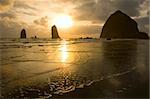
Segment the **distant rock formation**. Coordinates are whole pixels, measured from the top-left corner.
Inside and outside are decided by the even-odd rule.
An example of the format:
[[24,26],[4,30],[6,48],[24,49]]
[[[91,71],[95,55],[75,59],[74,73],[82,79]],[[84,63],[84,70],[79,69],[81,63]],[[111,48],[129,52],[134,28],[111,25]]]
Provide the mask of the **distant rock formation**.
[[105,39],[110,38],[108,39],[113,38],[136,38],[143,39],[147,39],[149,38],[147,34],[142,32],[139,32],[136,21],[135,21],[132,19],[130,17],[119,10],[117,11],[109,17],[105,24],[104,25],[102,29],[102,31],[100,37],[101,38],[107,38]]
[[51,29],[52,35],[52,39],[55,39],[60,38],[58,33],[57,28],[54,24]]
[[22,29],[21,33],[20,38],[26,38],[26,30],[24,29]]
[[33,36],[33,37],[30,38],[32,39],[37,39],[37,36]]

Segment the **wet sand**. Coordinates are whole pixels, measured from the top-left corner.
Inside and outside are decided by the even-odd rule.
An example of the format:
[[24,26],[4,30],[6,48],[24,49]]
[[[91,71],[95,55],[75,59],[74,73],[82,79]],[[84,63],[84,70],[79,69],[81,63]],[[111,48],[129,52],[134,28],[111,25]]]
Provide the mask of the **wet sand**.
[[[0,93],[0,97],[5,99],[10,98],[148,98],[149,96],[149,46],[146,40],[109,40],[111,41],[95,40],[59,41],[43,40],[39,39],[39,40],[24,41],[16,40],[9,40],[6,42],[2,41],[2,43],[0,43],[0,47],[2,51],[1,66],[0,68],[1,72],[1,85],[2,93]],[[29,43],[23,44],[28,41]]]
[[20,98],[25,98],[23,97],[32,98],[146,98],[148,99],[149,97],[149,77],[148,73],[143,80],[139,79],[139,76],[137,72],[136,73],[137,68],[133,68],[133,70],[126,72],[123,73],[119,75],[118,74],[110,76],[105,77],[100,79],[99,80],[89,84],[90,85],[86,84],[82,85],[81,86],[77,88],[73,88],[67,92],[53,93],[51,92],[50,85],[41,85],[41,87],[35,86],[33,86],[30,88],[21,89],[17,91],[18,88],[15,89],[17,90],[7,96],[4,97],[11,98],[11,97]]
[[[76,89],[76,90],[69,93],[68,93],[61,95],[54,95],[53,99],[54,98],[143,98],[141,99],[145,98],[149,99],[149,81],[147,77],[147,80],[142,82],[138,81],[138,79],[133,79],[135,74],[132,72],[121,76],[115,77],[109,79],[105,79],[99,82],[95,82],[90,86],[86,87],[83,89]],[[113,80],[118,80],[122,82],[122,84],[118,86],[115,86],[115,83],[111,83],[115,81]]]

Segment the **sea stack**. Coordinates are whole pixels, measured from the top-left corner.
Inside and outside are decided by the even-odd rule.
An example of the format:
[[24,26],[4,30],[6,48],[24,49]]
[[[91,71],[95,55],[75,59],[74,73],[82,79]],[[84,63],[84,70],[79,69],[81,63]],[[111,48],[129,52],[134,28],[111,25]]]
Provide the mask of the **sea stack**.
[[58,33],[57,28],[54,24],[51,29],[52,35],[52,39],[55,39],[60,38]]
[[100,38],[104,38],[108,39],[109,37],[109,39],[113,38],[126,39],[131,39],[129,38],[134,39],[132,38],[139,39],[147,39],[149,38],[147,34],[142,32],[139,32],[136,21],[135,21],[132,19],[127,15],[119,10],[117,11],[110,16],[104,25],[102,29],[102,31],[100,37]]
[[24,29],[22,29],[21,33],[20,38],[26,38],[26,30]]

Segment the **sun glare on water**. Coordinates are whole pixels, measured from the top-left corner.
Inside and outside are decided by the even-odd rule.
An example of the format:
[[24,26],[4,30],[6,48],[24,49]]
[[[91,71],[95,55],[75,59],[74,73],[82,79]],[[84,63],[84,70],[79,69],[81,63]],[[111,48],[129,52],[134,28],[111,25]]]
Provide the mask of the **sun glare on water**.
[[60,51],[61,49],[61,62],[65,63],[66,62],[67,62],[68,55],[66,43],[65,41],[61,48]]
[[60,15],[62,16],[58,16],[53,20],[54,22],[53,23],[57,26],[61,28],[68,28],[72,26],[73,26],[73,21],[71,17],[67,15]]

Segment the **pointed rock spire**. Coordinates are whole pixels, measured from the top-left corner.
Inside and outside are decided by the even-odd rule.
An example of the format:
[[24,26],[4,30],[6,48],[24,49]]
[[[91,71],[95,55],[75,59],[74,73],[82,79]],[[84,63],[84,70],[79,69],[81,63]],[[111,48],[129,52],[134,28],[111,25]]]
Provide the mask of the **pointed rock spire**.
[[26,38],[26,30],[24,29],[22,29],[21,33],[20,38]]
[[57,28],[54,24],[51,29],[52,35],[52,39],[55,39],[60,38],[58,33]]

